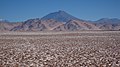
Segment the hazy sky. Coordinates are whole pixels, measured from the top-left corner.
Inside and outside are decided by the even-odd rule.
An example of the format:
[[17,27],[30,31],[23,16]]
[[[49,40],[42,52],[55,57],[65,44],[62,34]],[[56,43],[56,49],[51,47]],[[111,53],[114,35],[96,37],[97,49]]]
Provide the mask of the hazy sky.
[[24,21],[31,18],[40,18],[48,14],[48,13],[55,12],[59,10],[62,10],[67,12],[72,15],[81,19],[90,20],[96,20],[102,18],[120,18],[120,0],[0,0],[0,19],[5,19],[11,21]]

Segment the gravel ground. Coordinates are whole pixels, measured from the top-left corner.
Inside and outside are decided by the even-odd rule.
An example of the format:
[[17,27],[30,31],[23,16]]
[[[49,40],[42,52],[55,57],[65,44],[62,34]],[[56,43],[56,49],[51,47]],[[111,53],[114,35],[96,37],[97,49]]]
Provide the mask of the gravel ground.
[[56,32],[58,33],[52,32],[42,33],[39,32],[30,34],[32,32],[26,33],[14,33],[16,34],[10,33],[0,33],[0,67],[120,67],[120,32],[118,31],[89,31],[85,32],[83,31],[81,32]]

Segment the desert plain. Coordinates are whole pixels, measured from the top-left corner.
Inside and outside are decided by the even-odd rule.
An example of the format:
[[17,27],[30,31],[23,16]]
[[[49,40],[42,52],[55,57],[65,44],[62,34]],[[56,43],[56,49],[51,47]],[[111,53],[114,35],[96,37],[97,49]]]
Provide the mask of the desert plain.
[[0,67],[120,67],[120,31],[75,31],[73,32],[0,32]]

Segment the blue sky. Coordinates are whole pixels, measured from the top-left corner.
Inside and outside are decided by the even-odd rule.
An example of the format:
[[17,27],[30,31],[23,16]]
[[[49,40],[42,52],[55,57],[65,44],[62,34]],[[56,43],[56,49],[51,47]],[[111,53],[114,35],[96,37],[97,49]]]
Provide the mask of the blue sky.
[[90,20],[96,20],[102,18],[120,18],[120,0],[0,0],[0,19],[5,19],[11,21],[24,21],[28,19],[35,18],[40,18],[48,14],[48,13],[55,12],[59,10],[61,10],[65,11],[74,16],[81,19]]

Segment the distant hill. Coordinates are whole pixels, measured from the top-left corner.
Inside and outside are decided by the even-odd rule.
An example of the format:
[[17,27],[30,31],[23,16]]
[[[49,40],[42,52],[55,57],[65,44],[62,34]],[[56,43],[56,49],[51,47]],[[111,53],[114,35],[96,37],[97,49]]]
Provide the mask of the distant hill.
[[23,22],[18,23],[14,23],[6,21],[0,21],[0,31],[12,31],[13,28],[21,25],[22,23]]
[[98,23],[102,23],[101,24],[103,23],[108,24],[120,24],[120,19],[116,18],[108,19],[110,18],[103,18],[94,22]]
[[72,31],[87,30],[120,30],[120,19],[114,18],[111,19],[107,18],[103,18],[93,22],[94,21],[88,21],[77,18],[71,15],[64,11],[59,10],[61,11],[51,13],[41,18],[29,19],[23,22],[14,23],[6,21],[1,20],[0,23],[0,31]]
[[105,30],[120,30],[120,19],[114,18],[111,19],[107,18],[103,18],[94,22],[96,22],[96,27],[97,25],[100,29]]

